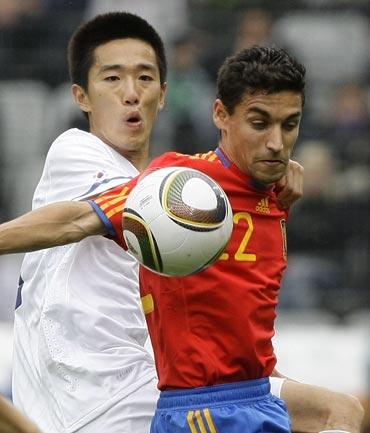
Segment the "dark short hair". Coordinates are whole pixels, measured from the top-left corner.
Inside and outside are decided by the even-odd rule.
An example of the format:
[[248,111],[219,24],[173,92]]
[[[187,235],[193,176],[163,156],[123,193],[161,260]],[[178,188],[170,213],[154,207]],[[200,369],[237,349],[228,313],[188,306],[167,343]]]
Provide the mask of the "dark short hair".
[[224,104],[231,115],[236,107],[241,101],[246,92],[253,94],[261,91],[269,94],[284,91],[293,91],[301,94],[303,104],[305,95],[305,74],[306,70],[304,66],[298,62],[295,58],[282,48],[254,46],[254,47],[242,50],[230,57],[226,59],[219,70],[217,80],[217,96]]
[[167,71],[167,65],[165,51],[162,39],[152,26],[144,19],[136,15],[126,12],[115,12],[96,16],[95,18],[81,25],[72,36],[69,45],[68,50],[69,70],[71,82],[79,85],[86,90],[88,86],[88,74],[93,62],[93,55],[95,48],[113,40],[125,38],[132,38],[141,40],[149,44],[154,50],[158,64],[161,84],[165,83]]

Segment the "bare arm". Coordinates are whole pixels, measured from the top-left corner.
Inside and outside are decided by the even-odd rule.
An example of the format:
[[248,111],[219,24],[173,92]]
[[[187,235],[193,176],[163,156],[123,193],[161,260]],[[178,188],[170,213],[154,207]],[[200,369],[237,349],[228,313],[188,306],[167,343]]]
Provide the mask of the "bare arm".
[[281,389],[281,397],[286,403],[291,419],[293,432],[308,433],[322,431],[326,430],[345,431],[356,433],[360,433],[364,415],[364,411],[358,399],[350,395],[329,390],[323,387],[301,383],[291,379],[281,374],[278,370],[274,369],[271,376],[275,377],[286,378]]
[[106,228],[89,203],[85,202],[71,202],[56,203],[37,209],[9,222],[0,225],[0,254],[18,253],[38,250],[67,244],[77,242],[91,235],[106,234]]
[[0,396],[0,433],[40,433],[36,426],[23,416],[11,403],[7,401],[4,397]]
[[323,387],[300,383],[287,379],[282,386],[281,398],[286,402],[291,419],[293,432],[308,433],[328,430],[333,431],[346,431],[356,433],[361,433],[361,426],[364,416],[364,411],[362,406],[358,399],[350,395],[332,391]]

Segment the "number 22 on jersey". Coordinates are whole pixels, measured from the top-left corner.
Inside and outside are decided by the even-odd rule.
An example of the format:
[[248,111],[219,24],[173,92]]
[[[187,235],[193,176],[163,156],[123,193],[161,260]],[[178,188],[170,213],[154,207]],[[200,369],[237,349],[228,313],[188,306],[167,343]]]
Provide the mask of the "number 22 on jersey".
[[[246,229],[238,247],[234,255],[234,259],[237,261],[247,261],[252,262],[256,261],[256,254],[251,253],[247,253],[248,245],[253,234],[254,228],[252,217],[250,213],[246,212],[239,212],[233,215],[233,220],[234,224],[246,223]],[[230,258],[230,254],[225,252],[221,256],[219,260],[227,260]]]

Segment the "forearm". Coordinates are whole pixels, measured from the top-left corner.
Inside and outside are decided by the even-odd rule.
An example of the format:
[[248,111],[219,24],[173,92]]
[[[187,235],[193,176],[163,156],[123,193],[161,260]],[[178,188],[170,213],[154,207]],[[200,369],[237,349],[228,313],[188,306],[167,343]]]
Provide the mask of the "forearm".
[[88,202],[60,202],[43,207],[28,213],[12,221],[0,225],[0,254],[18,253],[38,250],[67,244],[77,242],[89,236],[106,233],[105,227]]
[[23,416],[11,403],[7,401],[4,397],[0,396],[0,433],[40,433],[36,426]]

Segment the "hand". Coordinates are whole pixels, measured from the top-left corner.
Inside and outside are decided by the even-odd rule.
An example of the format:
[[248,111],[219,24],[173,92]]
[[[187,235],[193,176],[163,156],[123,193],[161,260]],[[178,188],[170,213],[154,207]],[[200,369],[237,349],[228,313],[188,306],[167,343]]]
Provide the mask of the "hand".
[[279,204],[281,208],[288,208],[295,202],[303,196],[303,184],[304,176],[303,178],[304,168],[297,162],[290,159],[287,171],[285,175],[277,184],[277,190],[279,191],[277,196]]

